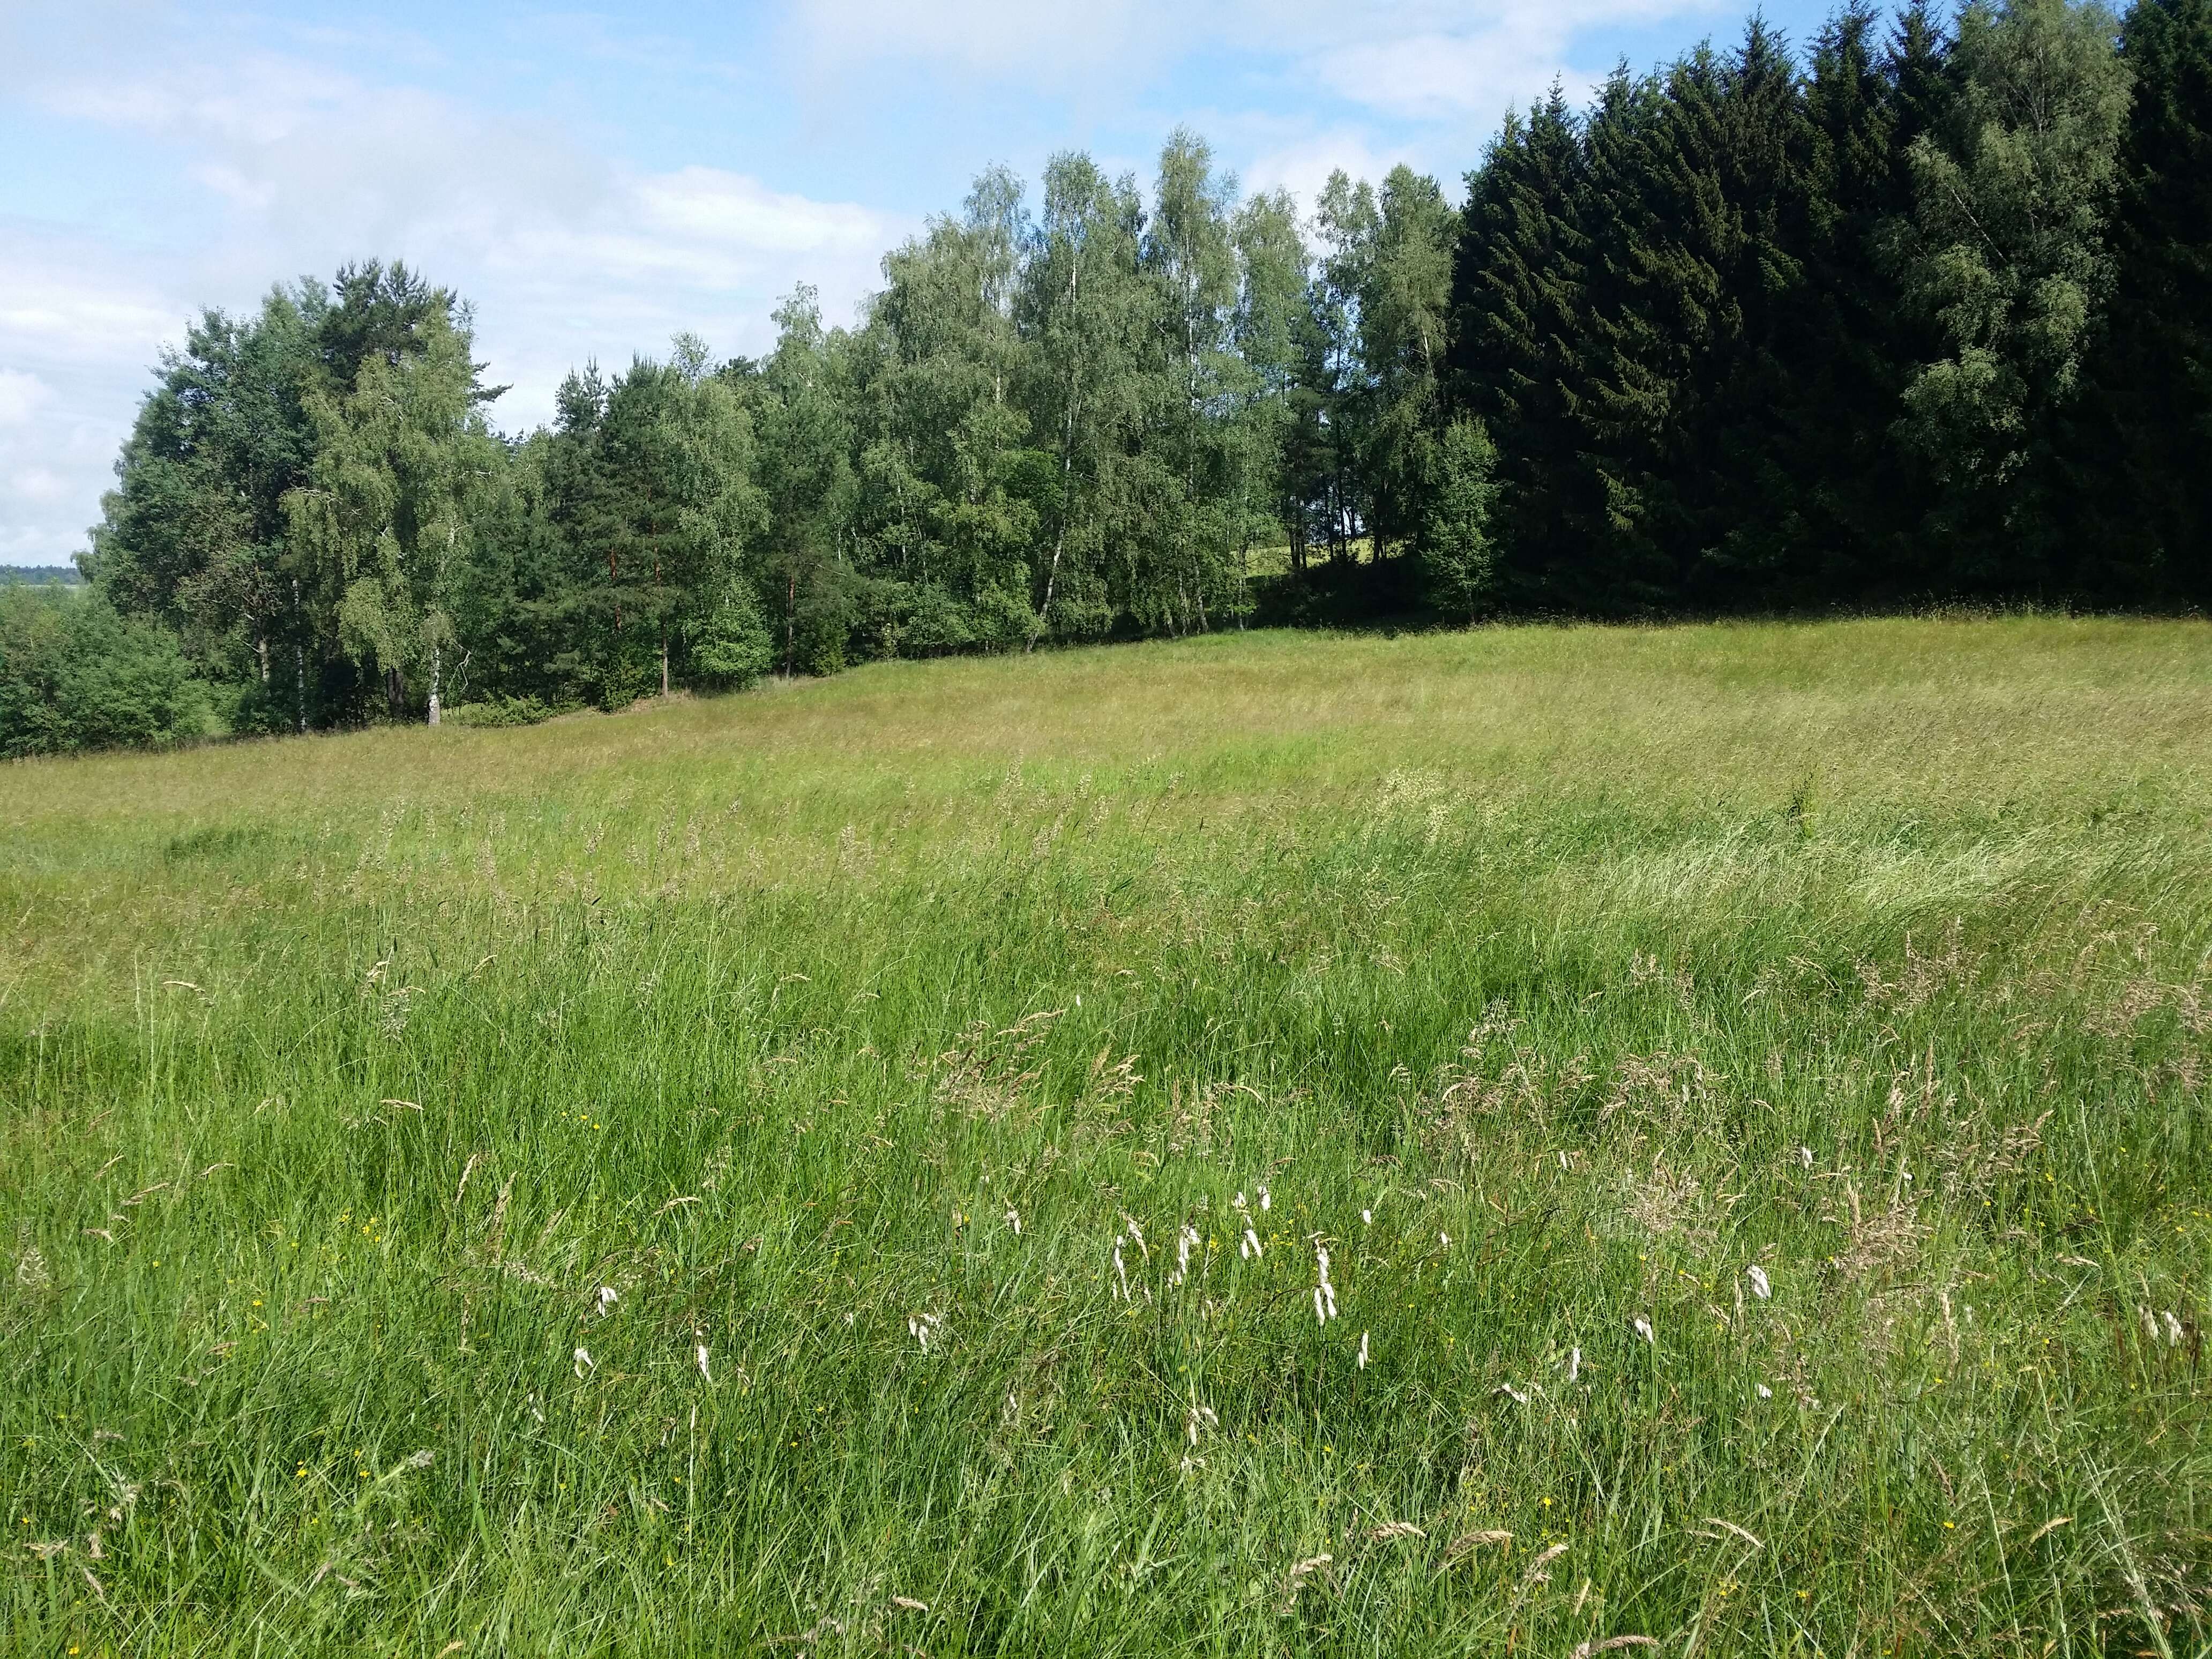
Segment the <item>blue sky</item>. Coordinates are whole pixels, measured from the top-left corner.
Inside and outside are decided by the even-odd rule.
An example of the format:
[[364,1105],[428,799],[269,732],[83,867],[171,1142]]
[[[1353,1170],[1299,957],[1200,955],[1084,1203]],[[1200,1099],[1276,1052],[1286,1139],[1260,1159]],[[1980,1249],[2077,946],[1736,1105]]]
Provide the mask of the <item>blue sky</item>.
[[[153,3],[0,1],[0,563],[58,562],[80,546],[159,352],[202,307],[248,307],[271,283],[366,256],[402,257],[472,301],[492,378],[514,384],[498,416],[510,428],[544,419],[561,374],[589,358],[619,364],[690,328],[722,353],[763,349],[773,302],[800,280],[817,285],[831,320],[846,320],[876,280],[881,253],[958,199],[980,167],[1003,161],[1032,180],[1049,153],[1075,147],[1141,176],[1173,126],[1194,126],[1246,184],[1310,196],[1334,166],[1370,177],[1404,160],[1457,187],[1505,106],[1535,96],[1559,74],[1578,94],[1623,55],[1640,67],[1742,27],[1741,0],[801,0],[713,5],[661,0],[612,12],[505,3],[298,4],[251,10]],[[1827,9],[1822,0],[1768,0],[1767,20],[1802,41]]]

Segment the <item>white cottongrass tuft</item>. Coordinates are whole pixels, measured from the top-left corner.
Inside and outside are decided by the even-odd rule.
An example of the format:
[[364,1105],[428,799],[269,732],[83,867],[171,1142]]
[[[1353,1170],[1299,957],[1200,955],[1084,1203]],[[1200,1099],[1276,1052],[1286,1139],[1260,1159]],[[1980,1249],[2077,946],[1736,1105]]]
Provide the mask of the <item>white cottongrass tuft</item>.
[[1753,1265],[1747,1268],[1747,1276],[1755,1296],[1762,1300],[1768,1299],[1771,1293],[1771,1285],[1768,1274],[1760,1266]]
[[1809,1146],[1802,1145],[1796,1150],[1798,1158],[1802,1167],[1808,1170],[1813,1169],[1814,1163],[1814,1155]]
[[1366,1368],[1370,1361],[1369,1333],[1364,1330],[1361,1334],[1357,1358],[1357,1368],[1362,1370]]
[[1186,1414],[1186,1432],[1189,1444],[1194,1448],[1199,1444],[1202,1433],[1210,1431],[1218,1431],[1219,1425],[1218,1416],[1212,1409],[1194,1401]]
[[1272,1200],[1271,1194],[1267,1184],[1262,1182],[1258,1188],[1260,1209],[1264,1212],[1271,1210]]
[[1509,1383],[1501,1383],[1492,1392],[1504,1394],[1517,1403],[1525,1406],[1529,1403],[1528,1395]]
[[2179,1346],[2184,1339],[2185,1328],[2174,1312],[2171,1310],[2165,1310],[2160,1315],[2168,1343],[2172,1346]]
[[1240,1259],[1257,1259],[1263,1254],[1260,1238],[1252,1224],[1244,1194],[1240,1190],[1233,1197],[1232,1206],[1243,1225],[1243,1237],[1239,1244]]
[[1121,1246],[1122,1240],[1117,1236],[1112,1247],[1111,1261],[1116,1282],[1115,1285],[1109,1287],[1109,1293],[1117,1299],[1130,1300],[1130,1295]]
[[695,1358],[696,1364],[703,1378],[711,1383],[712,1380],[709,1362],[709,1354],[708,1346],[702,1341],[695,1345]]
[[1170,1285],[1181,1285],[1187,1278],[1192,1252],[1203,1242],[1196,1228],[1186,1223],[1178,1231],[1176,1244],[1176,1266],[1169,1280]]
[[1337,1301],[1335,1289],[1330,1279],[1330,1256],[1326,1246],[1317,1246],[1317,1283],[1313,1294],[1318,1322],[1325,1325],[1328,1319],[1337,1316]]
[[1005,1219],[1007,1225],[1013,1234],[1019,1236],[1021,1232],[1021,1221],[1017,1210],[1010,1207],[1005,1212]]
[[1448,1232],[1440,1231],[1439,1235],[1440,1247],[1449,1249],[1451,1241]]
[[1373,1214],[1371,1209],[1363,1207],[1362,1213],[1363,1224],[1372,1226]]
[[596,1310],[599,1316],[605,1317],[611,1314],[620,1301],[619,1293],[611,1285],[601,1285],[596,1291]]
[[1770,1400],[1773,1397],[1771,1389],[1764,1383],[1755,1384],[1755,1393],[1757,1397],[1761,1400]]
[[928,1351],[932,1336],[942,1327],[941,1316],[932,1314],[909,1316],[908,1322],[908,1330],[924,1352]]
[[1631,1322],[1632,1328],[1648,1345],[1656,1346],[1656,1340],[1653,1328],[1648,1318],[1640,1314],[1632,1317]]
[[595,1364],[586,1348],[580,1346],[574,1349],[572,1364],[574,1376],[580,1380],[583,1379],[590,1370],[595,1369]]
[[1124,1214],[1127,1237],[1137,1244],[1145,1260],[1149,1261],[1149,1251],[1140,1229],[1135,1219]]
[[1571,1349],[1567,1367],[1567,1381],[1571,1383],[1574,1382],[1578,1377],[1582,1358],[1581,1352],[1577,1346]]

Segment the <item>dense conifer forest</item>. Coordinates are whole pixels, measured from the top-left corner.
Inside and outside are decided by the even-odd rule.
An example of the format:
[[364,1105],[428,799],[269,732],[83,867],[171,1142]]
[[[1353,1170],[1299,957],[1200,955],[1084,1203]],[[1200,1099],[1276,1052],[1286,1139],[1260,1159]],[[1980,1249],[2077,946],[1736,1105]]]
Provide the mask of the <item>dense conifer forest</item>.
[[275,289],[252,315],[204,314],[145,400],[82,563],[93,591],[0,591],[0,750],[9,753],[449,716],[498,721],[861,661],[1298,622],[1558,615],[1627,617],[1973,602],[2175,609],[2212,597],[2212,0],[2137,0],[2124,17],[2067,0],[1976,0],[1952,16],[1922,2],[1893,16],[1853,4],[1801,44],[1759,23],[1645,75],[1621,67],[1581,110],[1559,90],[1509,117],[1458,191],[1401,166],[1376,185],[1336,174],[1306,213],[1285,193],[1243,194],[1195,134],[1171,135],[1148,184],[1062,153],[1032,188],[1002,168],[883,262],[884,285],[851,327],[829,325],[806,289],[784,301],[767,356],[721,361],[689,336],[655,357],[571,373],[549,428],[502,435],[462,299],[402,264],[368,262]]

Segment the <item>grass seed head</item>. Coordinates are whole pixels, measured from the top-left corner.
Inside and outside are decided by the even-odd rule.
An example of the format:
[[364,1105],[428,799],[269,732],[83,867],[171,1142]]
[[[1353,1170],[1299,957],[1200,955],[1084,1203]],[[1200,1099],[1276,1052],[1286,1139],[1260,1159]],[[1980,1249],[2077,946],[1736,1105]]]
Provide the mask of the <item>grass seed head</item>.
[[1524,1571],[1522,1580],[1525,1585],[1547,1582],[1549,1578],[1548,1565],[1568,1552],[1570,1546],[1563,1541],[1553,1544],[1534,1559]]
[[1447,1547],[1446,1558],[1448,1561],[1469,1554],[1480,1548],[1510,1546],[1515,1535],[1510,1530],[1496,1528],[1472,1530],[1454,1538]]

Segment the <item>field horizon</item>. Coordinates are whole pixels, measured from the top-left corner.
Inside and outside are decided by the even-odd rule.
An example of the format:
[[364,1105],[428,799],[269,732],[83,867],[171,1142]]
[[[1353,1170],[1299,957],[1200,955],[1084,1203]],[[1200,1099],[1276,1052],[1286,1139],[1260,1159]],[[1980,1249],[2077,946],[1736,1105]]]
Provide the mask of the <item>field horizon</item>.
[[2212,1235],[2212,623],[2023,615],[1336,635],[1273,631],[915,663],[514,728],[410,727],[15,763],[0,771],[0,1239],[1,1653],[1414,1653],[2197,1654],[2212,1650],[2212,1433],[2202,1352]]

